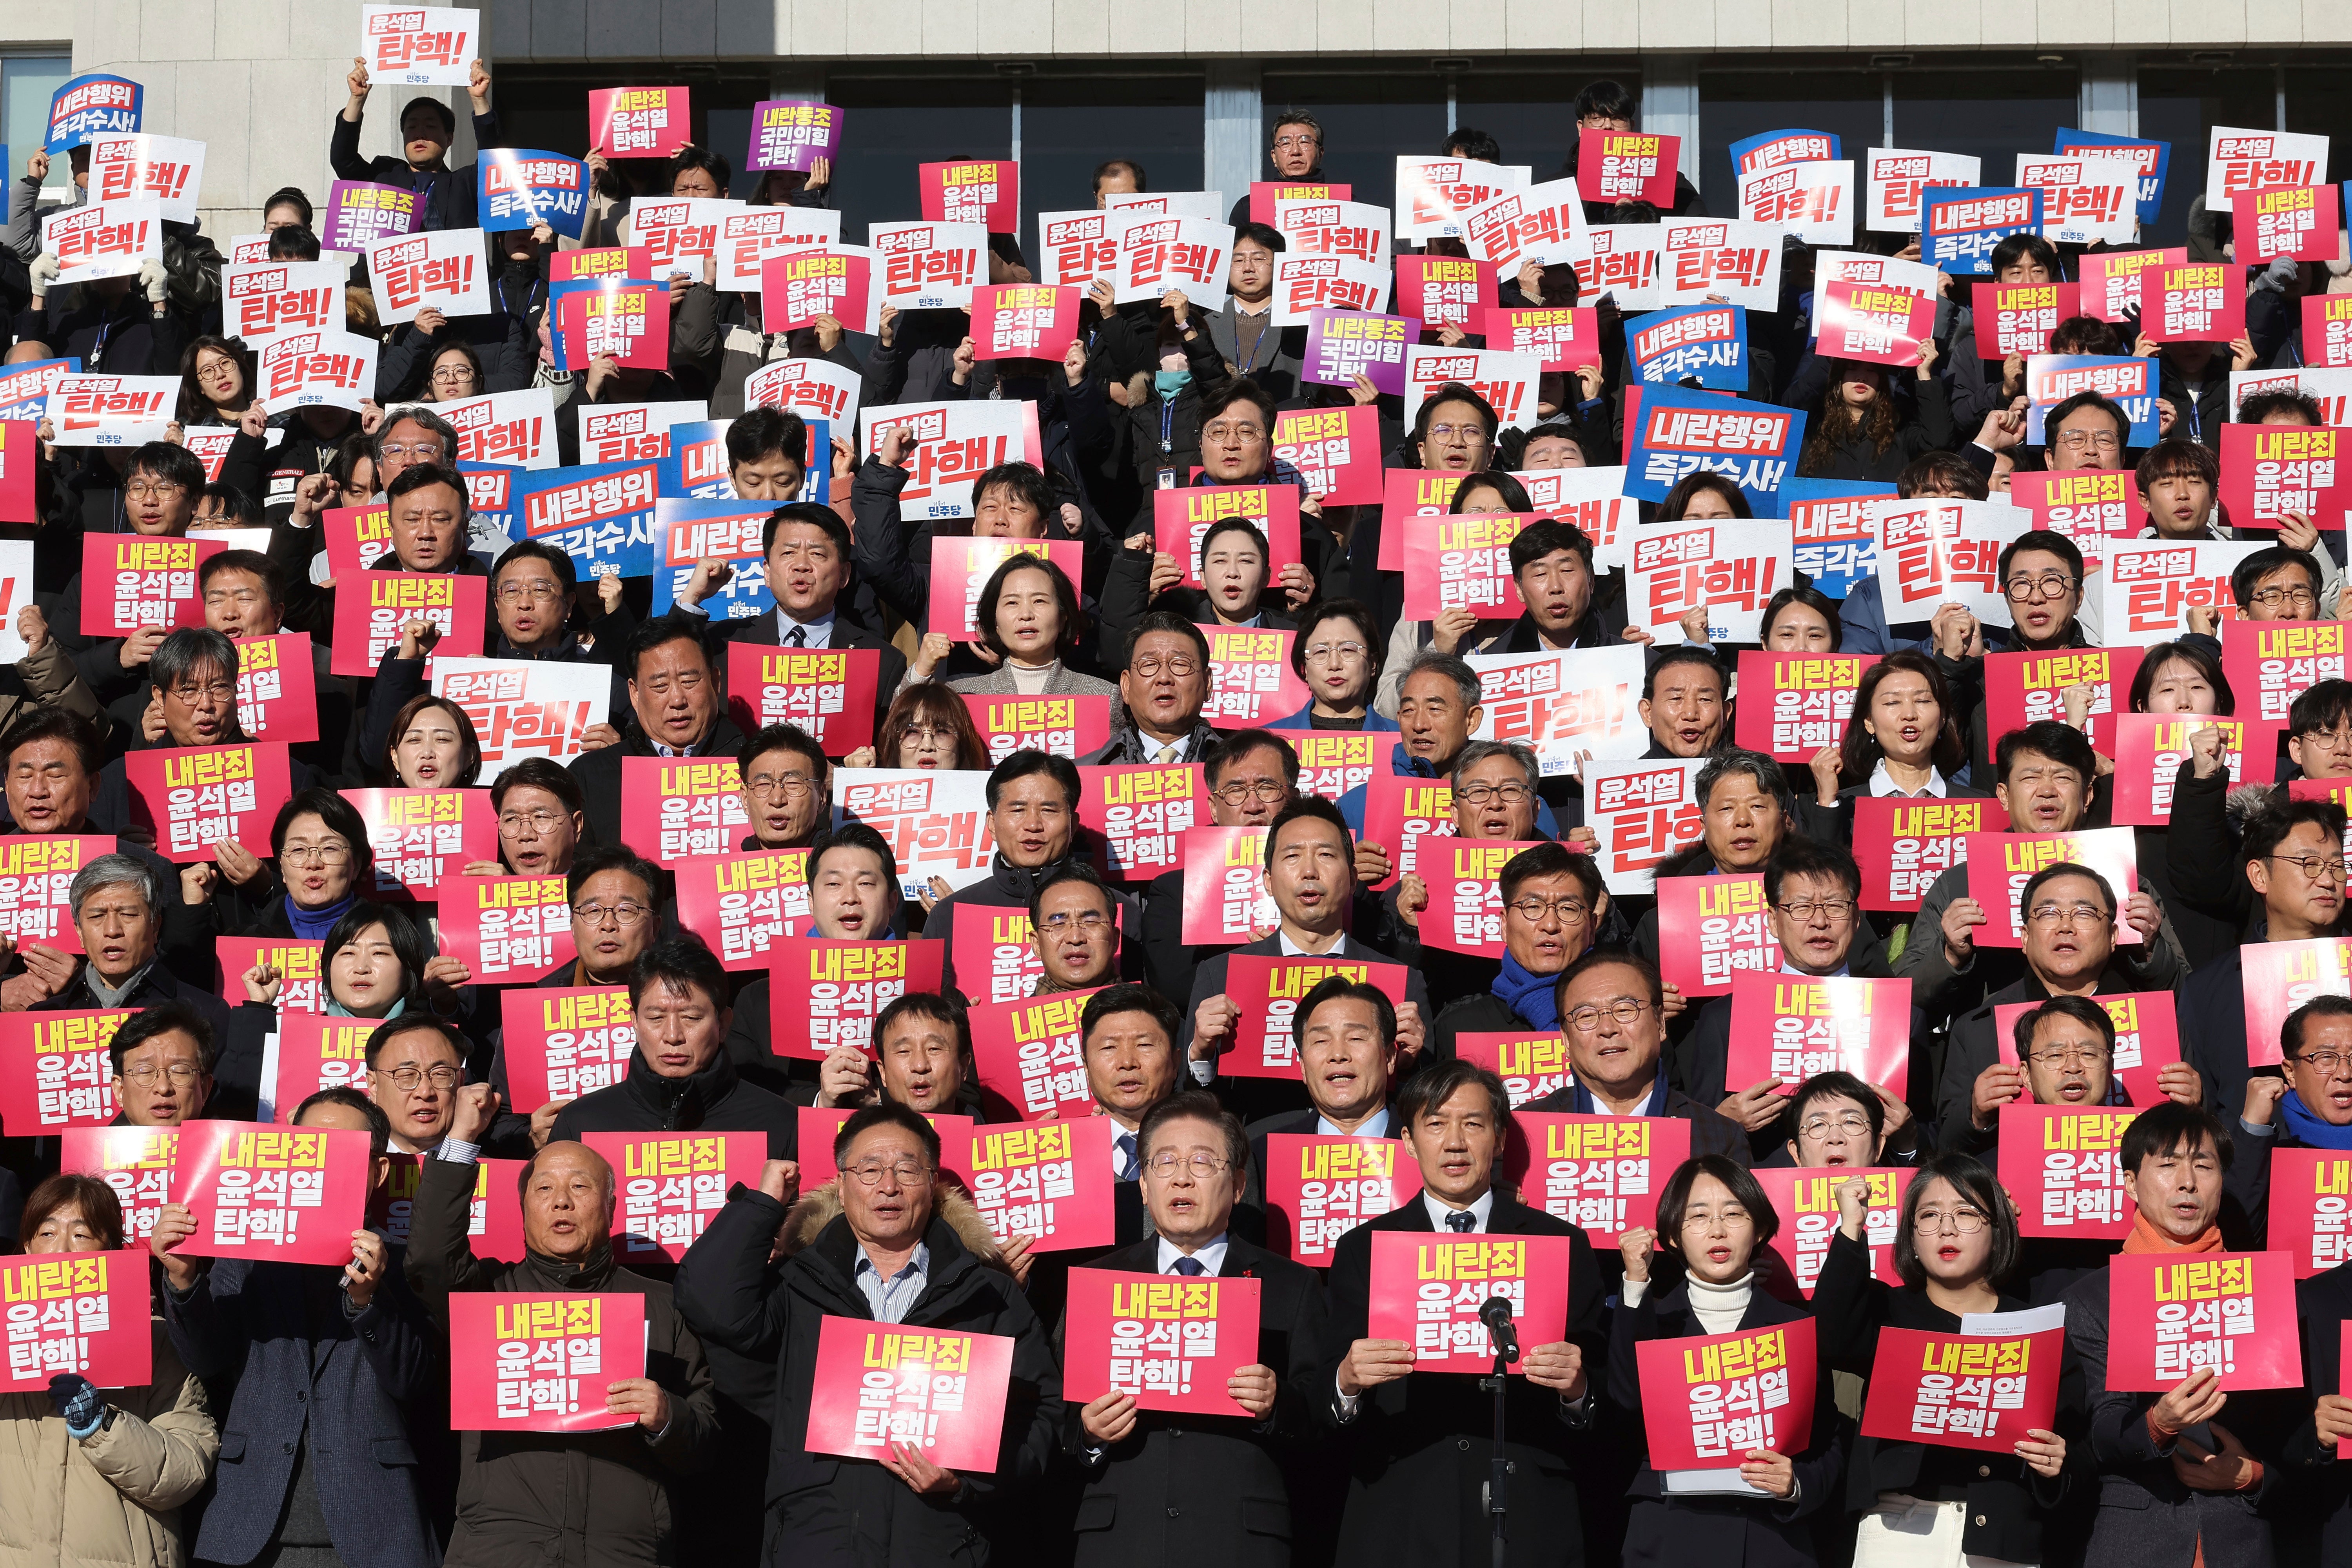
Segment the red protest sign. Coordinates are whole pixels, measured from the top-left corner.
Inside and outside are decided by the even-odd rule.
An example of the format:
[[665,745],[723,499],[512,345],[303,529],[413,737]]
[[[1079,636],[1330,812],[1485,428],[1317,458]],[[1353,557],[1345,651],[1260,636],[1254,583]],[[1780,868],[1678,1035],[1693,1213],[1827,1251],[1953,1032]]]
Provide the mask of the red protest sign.
[[1328,1268],[1339,1239],[1363,1221],[1394,1211],[1421,1189],[1420,1171],[1402,1142],[1389,1139],[1315,1134],[1269,1133],[1265,1164],[1268,1247],[1307,1267]]
[[960,643],[979,640],[973,623],[981,591],[1002,563],[1016,552],[1040,556],[1074,585],[1083,582],[1083,544],[1076,540],[1059,541],[935,536],[932,545],[929,627]]
[[2086,549],[2096,541],[2136,538],[2147,523],[2147,514],[2139,500],[2137,475],[2124,470],[2077,470],[2019,474],[2011,488],[2011,503],[2030,512],[2034,529],[2058,532]]
[[240,728],[251,739],[298,743],[319,740],[318,699],[311,641],[307,633],[289,633],[241,639],[236,644],[239,658],[236,704]]
[[1574,1076],[1565,1042],[1559,1033],[1522,1034],[1512,1031],[1465,1031],[1454,1037],[1456,1057],[1493,1071],[1503,1079],[1515,1110],[1573,1085]]
[[1378,845],[1389,850],[1391,870],[1389,882],[1372,885],[1381,889],[1395,885],[1404,874],[1423,871],[1423,839],[1454,836],[1456,824],[1450,784],[1398,773],[1377,766],[1366,785],[1363,823],[1358,842]]
[[1987,654],[1983,669],[1988,731],[1995,737],[2044,720],[2066,720],[2063,693],[2070,687],[2085,684],[2093,688],[2086,732],[2096,745],[2109,745],[2111,715],[2130,711],[2129,691],[2143,653],[2137,647],[2073,649],[2046,654],[2025,652]]
[[370,1134],[361,1131],[286,1128],[246,1122],[192,1121],[182,1125],[173,1177],[173,1200],[190,1208],[197,1229],[176,1249],[185,1255],[341,1266],[352,1259],[352,1234],[364,1224],[370,1173]]
[[2271,1246],[2290,1255],[2296,1279],[2307,1279],[2352,1260],[2352,1155],[2324,1149],[2274,1149],[2270,1157],[2267,1240]]
[[254,968],[265,965],[275,971],[283,984],[277,1005],[280,1017],[294,1012],[320,1012],[324,1006],[320,973],[322,942],[307,942],[294,939],[223,937],[215,940],[219,972],[215,992],[233,1007],[249,1000],[241,979]]
[[1680,140],[1679,136],[1588,127],[1579,132],[1578,191],[1585,202],[1611,205],[1630,201],[1646,202],[1664,213],[1675,210]]
[[1487,619],[1513,618],[1525,611],[1511,564],[1510,543],[1536,517],[1507,514],[1416,516],[1404,520],[1405,616],[1432,621],[1454,609],[1468,609]]
[[1264,827],[1193,827],[1183,834],[1182,915],[1180,936],[1184,945],[1237,945],[1262,938],[1278,926],[1280,915],[1264,884]]
[[2322,530],[2344,528],[2347,506],[2352,506],[2352,467],[2346,463],[2345,430],[2329,427],[2242,424],[2233,421],[2221,426],[2220,500],[2231,525],[2277,529],[2287,512],[2303,513]]
[[808,1451],[873,1460],[893,1458],[898,1445],[911,1447],[941,1469],[993,1474],[997,1466],[1014,1342],[1011,1337],[926,1330],[827,1315],[822,1318],[803,1443]]
[[288,747],[282,741],[203,748],[162,748],[129,752],[123,760],[133,823],[152,832],[154,850],[177,865],[211,861],[220,842],[231,838],[258,857],[271,855],[270,830],[279,809],[291,798]]
[[1907,1167],[1823,1167],[1759,1166],[1756,1176],[1783,1223],[1769,1247],[1780,1262],[1771,1283],[1773,1292],[1786,1299],[1811,1300],[1841,1215],[1835,1192],[1844,1182],[1860,1177],[1870,1181],[1864,1237],[1870,1253],[1874,1277],[1891,1287],[1902,1283],[1892,1261],[1903,1198],[1915,1172]]
[[2306,363],[2314,367],[2339,368],[2352,366],[2352,294],[2316,294],[2305,296],[2302,306],[2303,350]]
[[2135,1211],[2123,1187],[2118,1149],[2125,1130],[2139,1111],[2131,1108],[2074,1108],[2013,1100],[2000,1107],[1998,1174],[2003,1188],[2018,1199],[2020,1235],[2031,1237],[2084,1237],[2097,1240],[2119,1240],[2128,1234]]
[[794,331],[814,324],[819,318],[831,317],[852,330],[862,330],[875,318],[877,305],[871,255],[833,250],[805,250],[768,257],[761,262],[760,295],[763,322],[771,331]]
[[2330,184],[2238,192],[2233,198],[2233,237],[2235,261],[2242,266],[2264,266],[2278,258],[2325,263],[2337,258],[2342,226],[2340,186]]
[[636,1043],[633,1012],[625,986],[572,988],[520,987],[501,994],[502,1045],[510,1110],[525,1115],[551,1101],[569,1100],[622,1081]]
[[2059,322],[2077,315],[2081,285],[2074,282],[2016,283],[1979,282],[1974,285],[1975,316],[1980,350],[2000,358],[2049,353],[2049,340]]
[[427,619],[438,627],[442,636],[434,651],[441,655],[467,656],[484,646],[487,577],[449,574],[423,574],[394,571],[362,571],[338,579],[331,673],[353,678],[373,677],[384,655],[398,645],[404,624],[413,619]]
[[1418,858],[1421,875],[1428,889],[1429,902],[1420,916],[1421,941],[1428,948],[1499,960],[1505,952],[1499,878],[1503,868],[1513,857],[1534,846],[1529,842],[1451,837],[1433,845]]
[[1545,372],[1564,373],[1601,363],[1597,307],[1492,308],[1484,312],[1485,332],[1489,347],[1541,356]]
[[1503,1176],[1518,1186],[1523,1201],[1582,1229],[1596,1247],[1614,1247],[1626,1229],[1655,1226],[1657,1194],[1670,1173],[1690,1156],[1690,1121],[1681,1117],[1619,1117],[1519,1110],[1514,1112],[1502,1162]]
[[1034,284],[985,285],[973,289],[971,332],[976,359],[1041,358],[1061,360],[1077,337],[1081,291],[1076,288]]
[[[1299,491],[1288,483],[1237,486],[1194,486],[1154,492],[1155,550],[1172,556],[1183,570],[1182,585],[1197,588],[1204,586],[1201,573],[1202,546],[1212,527],[1229,519],[1251,522],[1266,540],[1263,580],[1269,584],[1278,579],[1285,566],[1301,561]],[[1241,601],[1236,596],[1228,608],[1238,614]]]
[[1773,1077],[1780,1079],[1780,1094],[1791,1096],[1807,1078],[1827,1071],[1845,1071],[1902,1100],[1907,1091],[1911,984],[1909,979],[1792,975],[1741,970],[1731,980],[1732,1014],[1726,1082],[1737,1090]]
[[[2182,1060],[2174,994],[2166,992],[2105,994],[2091,998],[2108,1013],[2116,1029],[2116,1045],[2109,1067],[2123,1084],[2128,1104],[2144,1109],[2166,1099],[2158,1082],[2163,1067]],[[2039,1004],[2017,1003],[1993,1007],[1994,1035],[2000,1060],[2013,1064],[2019,1060],[2014,1036],[2017,1020]]]
[[1224,1415],[1250,1415],[1226,1391],[1228,1380],[1242,1368],[1258,1363],[1261,1283],[1254,1278],[1188,1278],[1083,1268],[1070,1271],[1065,1339],[1065,1396],[1083,1404],[1111,1392],[1128,1394],[1142,1408]]
[[1276,222],[1277,203],[1283,201],[1345,202],[1353,199],[1351,184],[1279,182],[1259,182],[1251,183],[1249,189],[1249,221],[1273,227]]
[[[1434,333],[1448,326],[1476,333],[1496,308],[1499,281],[1496,267],[1472,258],[1423,254],[1396,256],[1396,310],[1400,314],[1423,321],[1426,332]],[[1496,347],[1520,347],[1497,342]],[[1519,352],[1540,352],[1531,346]]]
[[117,1114],[108,1043],[132,1011],[0,1012],[0,1128],[11,1138],[31,1137],[71,1129],[108,1126]]
[[1301,795],[1312,795],[1336,802],[1353,788],[1369,784],[1388,737],[1365,731],[1301,731],[1289,732],[1301,766],[1296,792]]
[[1986,910],[1990,923],[1975,928],[1975,942],[1980,947],[2021,948],[2025,916],[2019,902],[2026,883],[2044,867],[2063,862],[2077,863],[2103,877],[2114,896],[2117,945],[2139,946],[2142,939],[2125,921],[2125,907],[2138,887],[2136,839],[2128,827],[2112,827],[2062,834],[2040,835],[1993,832],[1969,835],[1967,848],[1969,894]]
[[1293,1030],[1297,1005],[1318,984],[1336,975],[1355,983],[1375,984],[1399,1006],[1406,1001],[1408,970],[1403,964],[1332,958],[1296,958],[1237,954],[1229,956],[1224,994],[1240,1007],[1232,1049],[1218,1058],[1219,1076],[1302,1080],[1301,1060]]
[[47,1393],[52,1377],[75,1374],[101,1388],[144,1388],[152,1379],[153,1325],[149,1305],[150,1260],[143,1249],[56,1253],[0,1260],[0,1300],[7,1303],[7,1370],[0,1392],[17,1394]]
[[2004,1336],[1951,1334],[1881,1326],[1860,1427],[1862,1435],[1885,1440],[2009,1454],[2034,1430],[2052,1430],[2059,1392],[2064,1330],[2053,1329],[2030,1335]]
[[363,571],[392,549],[388,505],[378,504],[329,510],[320,523],[331,571],[339,581]]
[[1146,881],[1181,865],[1182,835],[1194,826],[1209,823],[1213,812],[1203,767],[1198,764],[1109,764],[1080,767],[1079,826],[1099,842],[1096,862],[1107,875],[1125,881]]
[[992,1119],[1030,1120],[1051,1117],[1082,1118],[1092,1116],[1095,1102],[1087,1080],[1081,1047],[1080,1020],[1086,1002],[1102,986],[1025,999],[975,1004],[968,1014],[977,1075],[984,1096],[994,1096]]
[[837,759],[874,742],[874,712],[880,657],[879,649],[809,649],[763,646],[739,640],[729,642],[727,657],[730,713],[748,735],[774,723],[794,723],[816,740],[827,756]]
[[732,758],[681,759],[630,756],[622,758],[621,824],[623,842],[647,851],[659,848],[654,858],[666,865],[691,858],[722,855],[734,851],[750,831],[737,762]]
[[2352,996],[2352,938],[2322,938],[2299,941],[2251,943],[2241,945],[2247,1062],[2255,1067],[2279,1064],[2282,1059],[2281,1031],[2286,1016],[2316,995]]
[[591,149],[613,159],[668,158],[690,142],[690,89],[685,86],[591,89],[587,94]]
[[328,1088],[347,1087],[367,1094],[370,1087],[365,1058],[368,1040],[383,1020],[289,1013],[280,1019],[274,1079],[264,1086],[274,1123],[290,1124],[300,1105],[311,1095]]
[[84,636],[94,637],[121,637],[150,625],[173,628],[203,626],[205,622],[196,578],[204,560],[227,548],[223,542],[194,538],[156,537],[130,533],[91,533],[83,538],[79,611]]
[[677,1263],[723,1205],[733,1184],[758,1187],[770,1148],[766,1132],[736,1131],[678,1132],[583,1132],[582,1141],[608,1162],[614,1173],[616,1201],[612,1226],[616,1261],[639,1264],[658,1258]]
[[375,858],[376,893],[433,899],[444,879],[462,874],[467,864],[498,861],[500,857],[497,819],[488,789],[363,789],[339,791],[367,824],[369,843]]
[[2246,334],[2243,275],[2230,264],[2216,262],[2163,266],[2140,273],[2140,333],[2155,342],[2205,342],[2225,344]]
[[1383,1231],[1371,1234],[1367,1337],[1402,1342],[1414,1347],[1414,1371],[1490,1374],[1495,1362],[1489,1331],[1478,1315],[1484,1301],[1498,1297],[1510,1302],[1521,1350],[1562,1342],[1566,1333],[1571,1243],[1566,1236],[1466,1236]]
[[[854,1107],[798,1106],[794,1113],[803,1185],[810,1189],[835,1179],[839,1173],[834,1163],[834,1144],[842,1126],[854,1112]],[[971,1152],[969,1138],[975,1125],[972,1116],[927,1112],[924,1116],[941,1138],[941,1164],[945,1173],[969,1192],[972,1177],[966,1168]]]
[[1737,1469],[1749,1451],[1762,1447],[1782,1455],[1800,1454],[1809,1446],[1818,1371],[1814,1320],[1806,1316],[1789,1323],[1733,1333],[1640,1341],[1635,1349],[1650,1464],[1656,1470]]
[[968,1161],[958,1173],[967,1183],[976,1207],[1000,1244],[1018,1236],[1029,1237],[1035,1251],[1106,1247],[1117,1241],[1112,1152],[1117,1128],[1107,1116],[1086,1117],[971,1128]]
[[1105,695],[1031,696],[967,693],[962,699],[989,750],[992,767],[1017,751],[1037,750],[1074,760],[1107,746],[1110,734],[1109,696]]
[[1782,763],[1807,763],[1824,747],[1838,745],[1848,726],[1862,674],[1879,656],[1791,653],[1743,649],[1738,655],[1738,690],[1747,700],[1735,708],[1736,741],[1739,746],[1765,752]]
[[2105,1387],[2114,1392],[2169,1392],[2198,1370],[2212,1370],[2222,1390],[2299,1387],[2304,1380],[2293,1259],[2283,1251],[2210,1253],[2186,1259],[2168,1255],[2119,1253],[2109,1263],[2109,1337]]
[[1782,963],[1781,951],[1767,922],[1761,873],[1736,875],[1663,878],[1656,882],[1659,943],[1664,980],[1679,987],[1685,997],[1729,994],[1734,974],[1739,971],[1776,972]]
[[1045,973],[1034,940],[1030,915],[1024,908],[980,906],[959,901],[955,906],[950,933],[951,951],[962,957],[956,985],[974,1001],[1009,1002],[1032,996]]
[[1008,159],[920,163],[918,170],[922,217],[927,222],[978,223],[993,234],[1013,234],[1019,231],[1019,164]]
[[42,836],[0,835],[0,933],[15,939],[19,947],[37,942],[73,954],[85,951],[71,917],[70,889],[74,877],[90,859],[117,851],[118,840],[109,836]]
[[2114,719],[2113,758],[2115,765],[2112,820],[2118,825],[2164,826],[2169,824],[2175,788],[2181,765],[2189,759],[2191,736],[2204,728],[2219,729],[2222,736],[2222,758],[2233,786],[2242,783],[2271,784],[2274,775],[2279,724],[2212,716],[2118,712]]
[[2140,309],[2142,276],[2159,268],[2185,265],[2188,259],[2186,247],[2136,251],[2088,252],[2080,257],[2079,306],[2081,313],[2118,323]]
[[1289,409],[1277,413],[1270,440],[1274,456],[1290,464],[1299,473],[1309,493],[1325,507],[1378,504],[1383,483],[1377,407],[1349,404],[1342,407]]
[[779,937],[770,948],[771,1002],[775,1055],[821,1060],[837,1047],[850,1046],[871,1057],[874,1053],[873,1025],[880,1011],[903,994],[940,992],[947,943],[938,941],[838,941],[803,937]]
[[1826,358],[1842,358],[1899,367],[1916,366],[1920,361],[1920,343],[1932,336],[1937,301],[1901,289],[1839,278],[1829,282],[1822,293],[1817,352]]
[[677,868],[677,923],[706,942],[729,970],[751,972],[767,968],[767,954],[779,940],[809,930],[809,851],[805,848],[759,848],[743,856],[698,856]]
[[1202,714],[1216,729],[1230,730],[1261,727],[1307,706],[1311,697],[1305,682],[1291,667],[1290,652],[1298,633],[1212,626],[1204,627],[1210,646],[1211,691]]
[[2322,680],[2345,679],[2347,667],[2347,622],[2248,621],[2232,619],[2222,623],[2223,666],[2241,716],[2266,721],[2287,720],[2294,699]]
[[533,981],[575,962],[577,955],[564,878],[513,877],[476,878],[460,875],[444,879],[439,904],[441,952],[467,964],[474,984],[512,984]]
[[106,1125],[66,1128],[60,1134],[61,1170],[99,1176],[113,1188],[123,1211],[125,1238],[137,1243],[152,1235],[156,1215],[171,1197],[173,1169],[176,1155],[178,1129]]
[[670,363],[668,287],[662,283],[606,279],[558,300],[555,317],[560,350],[567,365],[584,367],[603,357],[624,368],[666,371]]
[[480,1291],[453,1293],[449,1299],[450,1425],[453,1431],[579,1433],[627,1427],[636,1417],[607,1409],[605,1388],[614,1382],[644,1377],[647,1345],[644,1295],[633,1292],[543,1294]]
[[612,277],[650,278],[654,267],[649,247],[643,246],[615,247],[551,251],[548,257],[550,282],[562,282],[580,279]]
[[1855,805],[1854,853],[1864,876],[1863,908],[1874,910],[1916,911],[1928,889],[1944,871],[1966,862],[1968,839],[2005,818],[1995,802],[1979,799],[1908,800],[1898,797],[1863,797]]
[[1448,514],[1454,492],[1468,476],[1465,473],[1391,468],[1385,471],[1383,478],[1381,531],[1376,563],[1380,572],[1402,572],[1408,518]]

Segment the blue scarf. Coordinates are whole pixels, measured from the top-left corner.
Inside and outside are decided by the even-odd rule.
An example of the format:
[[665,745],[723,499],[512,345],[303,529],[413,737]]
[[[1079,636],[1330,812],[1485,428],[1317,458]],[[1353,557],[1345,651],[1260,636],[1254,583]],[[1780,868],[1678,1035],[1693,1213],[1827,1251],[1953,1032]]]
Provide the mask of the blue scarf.
[[[333,997],[330,987],[327,996],[326,1015],[333,1016],[355,1017],[360,1016]],[[404,1009],[405,996],[395,1000],[388,1011],[377,1017],[374,1021],[381,1023],[401,1016]]]
[[2287,1127],[2304,1146],[2340,1151],[2352,1149],[2352,1125],[2338,1126],[2324,1121],[2304,1105],[2296,1092],[2291,1090],[2279,1101]]
[[297,904],[289,892],[284,896],[283,902],[294,936],[302,941],[323,941],[337,921],[354,906],[358,896],[355,891],[338,901],[315,910],[307,910]]
[[1500,971],[1492,986],[1492,993],[1530,1025],[1546,1029],[1557,1029],[1559,1023],[1556,988],[1557,975],[1539,976],[1526,971],[1507,951],[1502,959]]

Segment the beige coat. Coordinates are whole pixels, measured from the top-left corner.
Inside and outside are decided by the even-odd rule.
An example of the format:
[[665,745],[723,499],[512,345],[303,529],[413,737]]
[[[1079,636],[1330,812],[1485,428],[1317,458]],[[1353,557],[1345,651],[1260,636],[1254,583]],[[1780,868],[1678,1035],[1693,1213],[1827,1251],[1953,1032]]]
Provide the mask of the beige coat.
[[218,1455],[219,1438],[201,1386],[176,1357],[160,1320],[153,1331],[153,1380],[147,1387],[100,1391],[116,1412],[110,1426],[77,1443],[46,1392],[0,1394],[0,1568],[183,1568],[190,1554],[179,1509],[206,1483]]

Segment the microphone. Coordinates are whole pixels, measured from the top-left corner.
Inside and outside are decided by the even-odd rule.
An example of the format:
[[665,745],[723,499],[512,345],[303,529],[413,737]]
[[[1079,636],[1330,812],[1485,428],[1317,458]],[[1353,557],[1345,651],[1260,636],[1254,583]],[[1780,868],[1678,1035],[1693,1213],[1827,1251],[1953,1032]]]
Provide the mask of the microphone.
[[1497,1352],[1507,1363],[1520,1360],[1520,1350],[1513,1321],[1512,1306],[1507,1299],[1497,1296],[1487,1299],[1479,1309],[1480,1321],[1487,1326]]

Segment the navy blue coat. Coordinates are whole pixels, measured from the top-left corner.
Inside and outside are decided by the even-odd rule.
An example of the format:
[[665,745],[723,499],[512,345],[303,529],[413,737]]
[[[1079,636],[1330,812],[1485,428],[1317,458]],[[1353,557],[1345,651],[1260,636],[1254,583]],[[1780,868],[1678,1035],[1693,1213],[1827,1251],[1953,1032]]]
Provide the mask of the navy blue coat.
[[398,1247],[389,1247],[390,1266],[373,1300],[355,1316],[346,1316],[333,1267],[227,1259],[214,1263],[184,1298],[167,1288],[161,1292],[173,1347],[193,1373],[208,1380],[233,1379],[237,1386],[223,1422],[215,1494],[205,1510],[194,1555],[207,1563],[248,1563],[271,1542],[286,1505],[299,1440],[310,1443],[310,1470],[338,1553],[352,1568],[436,1568],[441,1553],[415,1480],[417,1461],[402,1407],[431,1378],[447,1375],[424,1310],[404,1282]]

